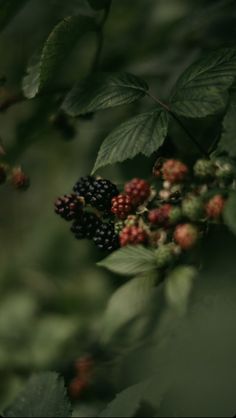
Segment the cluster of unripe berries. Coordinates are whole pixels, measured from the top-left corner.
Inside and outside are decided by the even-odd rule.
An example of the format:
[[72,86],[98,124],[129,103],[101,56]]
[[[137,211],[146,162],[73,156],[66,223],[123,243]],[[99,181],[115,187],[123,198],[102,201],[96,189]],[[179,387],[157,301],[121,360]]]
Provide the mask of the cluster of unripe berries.
[[121,194],[115,185],[107,180],[91,177],[82,178],[74,187],[74,193],[58,199],[56,203],[56,212],[68,221],[73,221],[72,231],[78,239],[88,238],[93,240],[100,249],[111,251],[130,245],[144,245],[156,249],[160,267],[184,252],[194,247],[210,223],[221,222],[226,201],[230,187],[234,187],[235,179],[233,164],[222,161],[198,160],[192,169],[180,161],[170,159],[168,160],[158,160],[153,170],[153,178],[152,186],[148,181],[136,178],[124,185],[124,190]]
[[30,181],[29,177],[25,174],[21,167],[17,167],[11,168],[6,164],[0,164],[0,186],[8,181],[9,181],[12,186],[13,187],[18,190],[23,191],[24,191],[28,189],[30,185]]

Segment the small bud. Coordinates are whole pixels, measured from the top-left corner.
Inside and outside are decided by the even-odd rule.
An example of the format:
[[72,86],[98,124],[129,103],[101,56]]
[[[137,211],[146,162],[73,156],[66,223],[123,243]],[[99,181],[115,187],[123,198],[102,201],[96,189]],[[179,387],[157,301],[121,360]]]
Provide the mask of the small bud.
[[233,165],[229,163],[216,162],[217,169],[216,170],[216,177],[221,181],[228,184],[232,183],[235,177],[235,171]]
[[206,159],[201,159],[197,161],[194,167],[194,173],[197,178],[202,179],[209,179],[214,178],[216,171],[215,166],[213,161]]
[[183,201],[182,206],[183,213],[185,217],[192,221],[197,221],[201,219],[204,214],[204,206],[201,198],[199,197],[193,196],[189,196]]
[[30,185],[30,180],[28,176],[24,173],[20,167],[19,167],[12,169],[11,178],[11,182],[14,188],[24,191],[28,189]]
[[161,190],[159,193],[159,197],[164,201],[168,201],[170,199],[171,193],[170,191],[166,190]]

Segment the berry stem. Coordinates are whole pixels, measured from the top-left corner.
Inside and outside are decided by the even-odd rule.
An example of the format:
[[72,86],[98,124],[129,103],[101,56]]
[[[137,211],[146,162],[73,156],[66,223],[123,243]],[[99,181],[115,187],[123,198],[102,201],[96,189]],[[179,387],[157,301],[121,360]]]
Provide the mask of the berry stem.
[[170,108],[168,105],[163,102],[158,98],[154,96],[150,93],[148,93],[148,95],[151,99],[157,103],[166,111],[167,111],[178,124],[187,135],[194,144],[199,151],[205,158],[209,159],[209,155],[202,145],[201,145],[195,137],[188,129],[184,124],[178,117]]

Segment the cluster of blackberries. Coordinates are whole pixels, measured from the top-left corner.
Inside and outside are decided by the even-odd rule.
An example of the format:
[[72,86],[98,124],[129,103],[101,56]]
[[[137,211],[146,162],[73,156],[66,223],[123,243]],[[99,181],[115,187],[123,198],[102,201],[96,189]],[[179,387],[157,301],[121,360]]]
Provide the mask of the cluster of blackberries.
[[55,212],[67,221],[73,221],[71,229],[72,232],[78,240],[85,239],[92,239],[99,249],[109,251],[115,251],[119,246],[119,241],[118,236],[115,231],[115,225],[111,210],[112,199],[118,194],[118,188],[108,180],[103,179],[99,179],[89,176],[80,179],[74,187],[72,194],[66,195],[57,199],[55,206]]
[[[125,184],[124,190],[121,194],[115,185],[107,180],[91,177],[82,178],[75,186],[73,194],[59,198],[56,204],[56,212],[65,219],[73,222],[72,231],[78,239],[88,238],[93,240],[100,249],[112,251],[128,245],[145,245],[156,250],[159,266],[163,267],[172,260],[176,259],[184,251],[189,250],[194,247],[210,223],[217,223],[222,221],[222,217],[229,191],[235,188],[235,170],[233,164],[220,160],[198,160],[192,169],[180,161],[172,159],[164,160],[159,159],[153,168],[153,180],[152,184],[142,179],[136,178]],[[93,212],[86,210],[93,207]]]

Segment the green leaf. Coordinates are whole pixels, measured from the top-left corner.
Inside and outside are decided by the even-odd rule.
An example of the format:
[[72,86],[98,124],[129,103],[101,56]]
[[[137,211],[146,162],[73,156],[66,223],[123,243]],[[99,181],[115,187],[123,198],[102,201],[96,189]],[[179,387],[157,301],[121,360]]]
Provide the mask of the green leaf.
[[160,148],[167,136],[169,117],[167,113],[159,109],[157,110],[139,115],[127,121],[114,130],[105,140],[101,146],[93,172],[106,165],[124,161],[128,159],[132,158],[141,153],[148,157],[149,156]]
[[56,373],[43,373],[34,376],[29,381],[25,389],[12,406],[5,411],[4,416],[9,418],[20,417],[43,417],[71,417],[71,406],[67,397],[63,379],[59,377]]
[[95,29],[95,24],[93,18],[82,16],[72,16],[64,19],[55,27],[49,36],[44,46],[41,54],[39,60],[30,65],[28,69],[28,73],[23,81],[23,90],[26,97],[30,99],[34,97],[42,90],[46,88],[57,75],[61,67],[70,53],[72,49],[76,44],[79,38],[83,36],[87,32]]
[[229,100],[229,95],[228,91],[234,82],[236,74],[236,48],[222,48],[207,55],[191,66],[185,71],[178,81],[171,98],[172,107],[172,111],[184,117],[197,118],[203,117],[217,113],[224,110]]
[[120,274],[126,276],[132,276],[144,273],[155,270],[157,266],[154,252],[145,248],[142,246],[130,246],[121,249],[113,253],[104,260],[99,263],[98,262],[98,266],[103,267],[115,273]]
[[29,0],[20,0],[22,1],[16,0],[0,0],[0,31],[2,31],[15,16],[16,16]]
[[148,319],[148,315],[150,312],[154,288],[158,278],[158,274],[149,273],[149,274],[131,280],[117,290],[113,295],[110,300],[101,325],[102,335],[102,339],[104,343],[108,343],[118,335],[117,339],[121,345],[126,341],[127,343],[127,338],[119,338],[120,333],[125,330],[129,334],[131,343],[133,343],[135,339],[146,327],[146,322]]
[[166,281],[165,286],[165,291],[168,304],[173,308],[179,311],[185,313],[188,306],[189,299],[194,283],[196,277],[198,273],[196,269],[192,267],[188,266],[182,266],[175,269],[169,276]]
[[111,2],[111,0],[88,0],[89,3],[92,8],[96,10],[99,10],[107,8]]
[[71,116],[77,116],[125,104],[129,104],[143,97],[148,90],[148,85],[141,79],[131,74],[125,73],[99,73],[93,75],[86,79],[79,85],[72,89],[66,98],[62,108]]
[[232,192],[226,204],[226,206],[224,212],[224,220],[226,224],[233,233],[236,234],[236,192]]
[[231,157],[236,157],[236,94],[235,94],[231,97],[231,101],[227,112],[223,122],[223,131],[218,147],[217,151],[222,152],[227,152],[227,154]]

